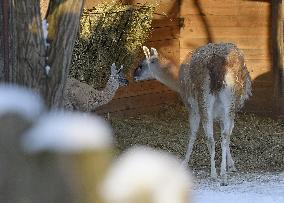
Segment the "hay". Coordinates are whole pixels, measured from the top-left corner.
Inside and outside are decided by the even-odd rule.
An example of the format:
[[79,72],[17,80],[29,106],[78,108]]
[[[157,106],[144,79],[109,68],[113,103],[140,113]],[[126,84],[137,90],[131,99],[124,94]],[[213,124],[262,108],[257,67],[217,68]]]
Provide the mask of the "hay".
[[[237,169],[241,171],[281,171],[284,167],[284,120],[274,120],[266,117],[262,117],[251,114],[238,114],[236,119],[235,126],[231,140],[231,148]],[[123,119],[116,118],[112,118],[111,122],[115,132],[117,148],[120,152],[133,145],[138,144],[147,145],[152,147],[166,150],[174,154],[179,158],[183,158],[185,154],[188,140],[187,133],[188,129],[187,112],[185,108],[181,106],[167,106],[158,113],[147,114]],[[195,168],[203,168],[210,169],[209,155],[203,130],[200,129],[196,143],[193,150],[192,158],[189,164]],[[219,168],[221,159],[220,142],[220,130],[216,122],[214,128],[216,143],[216,163]]]
[[139,50],[149,35],[151,28],[152,17],[154,9],[153,5],[145,6],[139,6],[116,4],[118,3],[103,3],[96,6],[95,8],[83,11],[83,15],[81,19],[81,26],[79,39],[75,43],[72,63],[70,71],[70,76],[75,78],[80,81],[91,85],[96,89],[104,87],[110,74],[110,65],[115,62],[117,66],[124,65],[124,72],[126,73],[133,64],[138,50]]

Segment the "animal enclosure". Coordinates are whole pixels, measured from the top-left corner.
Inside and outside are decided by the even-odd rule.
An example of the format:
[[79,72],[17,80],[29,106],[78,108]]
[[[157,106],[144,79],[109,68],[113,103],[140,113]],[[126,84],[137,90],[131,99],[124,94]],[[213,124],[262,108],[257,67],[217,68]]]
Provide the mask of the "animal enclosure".
[[[274,36],[272,23],[276,22],[272,14],[273,7],[270,1],[227,0],[223,1],[219,0],[182,0],[178,1],[168,0],[160,0],[154,14],[154,19],[152,24],[153,30],[149,40],[145,45],[157,48],[158,52],[170,59],[176,64],[182,63],[186,56],[191,54],[193,50],[200,46],[210,42],[230,42],[235,44],[244,52],[246,63],[253,81],[253,96],[246,105],[244,111],[266,114],[283,113],[283,107],[277,110],[274,108],[278,105],[283,106],[283,94],[282,83],[276,81],[283,81],[283,67],[279,66],[275,67],[273,60],[277,60],[272,49],[272,45]],[[107,113],[124,115],[156,110],[162,105],[180,102],[178,95],[156,81],[149,81],[137,83],[130,81],[130,85],[125,88],[121,88],[111,102],[98,110],[98,113]],[[98,0],[87,0],[85,7],[90,8],[101,2]],[[125,0],[124,3],[139,4],[144,4],[146,0]]]
[[[176,185],[169,187],[167,182],[178,183],[181,179],[191,184],[186,177],[176,173],[181,169],[187,174],[192,173],[196,182],[192,185],[195,195],[207,197],[209,201],[191,201],[196,203],[229,202],[233,199],[245,203],[242,198],[264,203],[262,199],[274,200],[281,196],[281,200],[273,203],[284,203],[283,183],[284,179],[284,149],[283,74],[282,51],[283,38],[282,13],[281,0],[270,1],[262,0],[148,0],[159,4],[155,11],[152,32],[149,39],[135,60],[125,80],[121,65],[116,61],[109,67],[110,75],[106,85],[99,83],[103,89],[92,88],[83,81],[71,80],[62,83],[62,93],[65,85],[67,97],[76,103],[67,102],[73,112],[45,108],[39,97],[36,105],[37,92],[25,97],[16,97],[9,88],[0,92],[0,148],[4,154],[0,158],[0,202],[19,203],[23,201],[31,203],[69,202],[101,203],[97,186],[103,187],[106,203],[188,203],[189,185],[181,188],[182,193]],[[112,162],[125,163],[121,158],[127,149],[138,145],[154,148],[153,151],[162,149],[175,159],[184,159],[182,166],[179,161],[171,169],[177,176],[167,173],[168,167],[154,160],[149,162],[136,156],[128,168],[122,167],[118,176],[111,176],[109,187],[116,190],[105,190],[101,183],[111,166]],[[155,80],[136,82],[143,66],[148,70],[143,79],[153,77],[162,82],[177,78],[180,63],[182,76],[173,83],[164,83],[181,94],[184,104],[177,94]],[[234,107],[238,106],[248,97],[251,87],[251,82],[248,71],[252,77],[253,95],[243,110],[264,115],[242,112],[235,115]],[[112,51],[105,54],[111,62],[125,52],[116,47],[121,47],[118,43],[107,46]],[[56,42],[62,41],[72,45],[69,33],[64,31],[75,27],[67,21],[62,21],[69,29],[63,29],[63,40],[56,36]],[[34,3],[28,10],[36,11],[37,23],[40,33],[54,30],[42,29],[39,13],[38,4]],[[209,195],[222,196],[216,190],[223,190],[229,195],[228,201],[216,201]],[[48,75],[49,67],[46,62],[36,70],[45,71],[48,81],[53,81],[53,74]],[[90,8],[102,2],[115,0],[86,0],[85,7]],[[27,63],[35,58],[53,61],[51,57],[36,54],[34,58],[24,58]],[[247,198],[245,192],[251,190],[254,184],[257,198]],[[21,23],[14,23],[12,27],[17,27],[18,35],[21,35],[21,28],[32,28]],[[116,0],[122,2],[143,5],[146,0]],[[57,0],[59,7],[67,2],[84,2],[77,0]],[[32,5],[31,1],[13,1],[20,5]],[[157,65],[160,59],[168,71],[163,76],[162,66]],[[235,198],[230,198],[234,191],[235,186],[241,187]],[[124,189],[130,189],[134,195],[123,195]],[[105,118],[96,118],[96,113],[84,113],[94,110]],[[167,196],[176,192],[179,201]],[[226,172],[235,172],[234,162],[238,172],[227,177]],[[23,14],[25,9],[17,9],[14,14]],[[54,94],[48,85],[44,92]],[[282,118],[272,118],[266,115],[282,115]],[[162,191],[157,199],[153,191]],[[50,40],[41,37],[42,45]],[[102,52],[98,51],[92,54],[97,58]],[[100,67],[96,61],[90,68]],[[33,30],[29,30],[24,36],[29,37]],[[265,190],[268,197],[259,196]],[[121,87],[130,80],[129,87]],[[52,27],[52,21],[43,21]],[[57,55],[61,48],[51,52]],[[25,52],[34,51],[27,46]],[[95,72],[93,77],[103,78]],[[73,29],[73,39],[78,30]],[[72,46],[70,51],[64,55],[71,56]],[[16,43],[15,47],[20,48],[21,43]],[[215,162],[218,169],[221,164],[221,170],[216,171]],[[86,67],[83,63],[75,67]],[[79,25],[79,11],[76,20]],[[143,49],[147,59],[140,63],[144,59]],[[96,38],[104,35],[96,33]],[[21,63],[17,62],[17,67],[21,67]],[[209,169],[213,180],[209,178]],[[48,45],[43,48],[48,52]],[[163,63],[167,58],[170,63]],[[31,82],[36,77],[29,77]],[[217,122],[212,122],[217,115]],[[97,109],[102,103],[106,105]],[[162,153],[156,156],[162,158]],[[217,179],[220,173],[221,181]],[[252,183],[252,178],[257,180]],[[0,38],[0,44],[4,41]],[[200,190],[200,186],[206,190]],[[236,44],[239,50],[232,43]]]

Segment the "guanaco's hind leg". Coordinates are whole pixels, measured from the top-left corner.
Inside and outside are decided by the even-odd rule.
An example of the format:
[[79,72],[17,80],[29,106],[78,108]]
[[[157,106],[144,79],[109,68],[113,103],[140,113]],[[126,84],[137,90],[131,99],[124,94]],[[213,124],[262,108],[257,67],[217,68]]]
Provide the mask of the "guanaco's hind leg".
[[221,136],[222,140],[221,143],[222,155],[221,170],[220,174],[222,179],[222,185],[227,185],[227,167],[228,165],[228,170],[236,170],[234,164],[230,151],[230,138],[234,124],[234,118],[232,118],[227,114],[225,113],[224,117],[221,121]]
[[190,126],[189,132],[189,139],[187,151],[185,157],[185,161],[184,159],[183,165],[187,165],[190,159],[190,157],[192,153],[193,148],[196,138],[200,122],[200,116],[199,111],[198,104],[196,100],[192,100],[190,101],[189,114],[189,128]]
[[231,154],[230,145],[230,139],[232,132],[232,131],[234,127],[234,119],[232,123],[231,122],[231,127],[229,131],[230,132],[228,136],[227,151],[227,164],[228,172],[236,172],[237,170],[235,166],[234,161]]
[[221,170],[220,174],[222,180],[221,185],[227,185],[227,165],[229,167],[228,168],[235,169],[234,162],[231,155],[230,148],[230,138],[234,125],[234,118],[235,116],[234,111],[235,113],[234,104],[234,99],[232,91],[229,89],[223,89],[225,90],[220,93],[220,100],[222,104],[222,110],[223,108],[221,119],[220,117],[221,123],[221,140],[222,138],[221,145],[222,153]]
[[202,116],[203,114],[202,122],[206,138],[207,138],[207,143],[210,156],[211,170],[211,177],[215,179],[217,178],[217,176],[215,164],[215,142],[213,134],[213,122],[214,116],[213,118],[214,105],[216,98],[212,94],[208,94],[208,95],[205,100],[205,106],[202,107]]

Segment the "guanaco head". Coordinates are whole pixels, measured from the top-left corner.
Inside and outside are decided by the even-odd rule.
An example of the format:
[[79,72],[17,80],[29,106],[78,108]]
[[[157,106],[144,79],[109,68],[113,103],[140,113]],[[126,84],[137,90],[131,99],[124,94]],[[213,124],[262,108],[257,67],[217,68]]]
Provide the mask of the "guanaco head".
[[120,69],[117,70],[117,68],[114,62],[111,67],[111,77],[118,81],[119,85],[120,86],[124,86],[128,85],[128,81],[125,77],[122,70],[123,69],[123,65],[121,65]]
[[139,65],[134,72],[134,74],[133,76],[135,81],[141,81],[146,80],[155,79],[155,77],[153,73],[153,69],[158,68],[160,64],[159,63],[158,53],[156,49],[155,48],[151,48],[151,52],[146,46],[143,46],[143,50],[146,57]]

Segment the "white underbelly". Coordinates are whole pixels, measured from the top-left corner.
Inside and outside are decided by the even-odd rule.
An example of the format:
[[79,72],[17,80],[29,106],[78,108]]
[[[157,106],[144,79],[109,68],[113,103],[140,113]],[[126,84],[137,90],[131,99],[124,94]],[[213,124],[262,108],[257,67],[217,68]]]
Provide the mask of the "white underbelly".
[[230,86],[227,86],[219,92],[215,97],[215,100],[213,109],[213,115],[214,119],[220,119],[224,117],[225,113],[229,113],[230,112],[235,99],[234,100],[234,95]]

